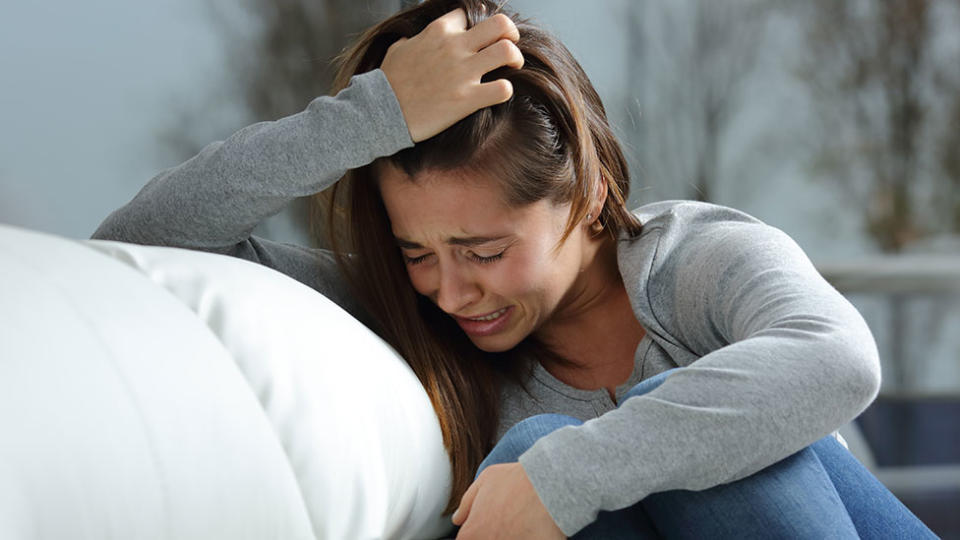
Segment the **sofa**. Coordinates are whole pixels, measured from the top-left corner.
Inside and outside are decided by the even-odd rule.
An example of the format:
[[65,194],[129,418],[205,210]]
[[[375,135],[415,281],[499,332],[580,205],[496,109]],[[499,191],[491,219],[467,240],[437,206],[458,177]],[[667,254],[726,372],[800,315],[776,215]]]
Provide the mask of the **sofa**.
[[415,375],[388,345],[321,294],[269,268],[227,256],[180,249],[94,240],[76,240],[0,224],[0,493],[0,539],[191,539],[438,538],[452,533],[449,516],[442,514],[451,486],[449,462],[432,405]]

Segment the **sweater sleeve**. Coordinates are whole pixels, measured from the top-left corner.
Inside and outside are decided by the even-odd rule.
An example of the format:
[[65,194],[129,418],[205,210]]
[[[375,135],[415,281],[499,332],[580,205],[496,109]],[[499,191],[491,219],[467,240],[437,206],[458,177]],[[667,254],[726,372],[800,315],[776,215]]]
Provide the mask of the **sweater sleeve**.
[[190,160],[162,172],[149,181],[130,202],[112,213],[93,234],[91,238],[194,249],[236,256],[267,265],[315,288],[337,288],[323,282],[330,276],[318,275],[317,256],[322,265],[333,267],[333,259],[317,250],[252,237],[251,232],[259,223],[278,212],[296,198],[317,193],[332,185],[349,169],[359,167],[413,145],[397,99],[383,72],[378,69],[353,77],[349,86],[336,95],[316,98],[301,112],[275,121],[256,123],[240,130],[225,140],[211,143]]
[[597,518],[598,510],[611,511],[631,506],[652,493],[676,489],[701,490],[747,477],[822,438],[859,414],[878,393],[880,378],[879,359],[874,339],[858,311],[820,276],[797,244],[781,231],[758,222],[730,222],[695,226],[671,249],[659,245],[653,265],[661,267],[646,290],[655,316],[679,342],[693,350],[700,358],[672,374],[655,391],[625,400],[619,407],[581,425],[562,428],[537,441],[519,460],[547,509],[564,533],[570,536]]

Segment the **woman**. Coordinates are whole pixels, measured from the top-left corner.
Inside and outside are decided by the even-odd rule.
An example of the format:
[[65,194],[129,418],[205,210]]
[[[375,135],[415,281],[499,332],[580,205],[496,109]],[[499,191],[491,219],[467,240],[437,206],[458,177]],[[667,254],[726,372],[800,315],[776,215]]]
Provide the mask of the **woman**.
[[[869,536],[875,533],[930,534],[828,434],[863,410],[878,392],[879,372],[875,343],[859,313],[819,276],[800,249],[786,235],[730,208],[680,201],[657,203],[631,213],[625,208],[629,174],[598,97],[577,62],[555,38],[484,0],[428,0],[371,28],[343,58],[334,97],[318,97],[299,115],[248,127],[151,180],[131,202],[107,218],[93,237],[209,250],[261,262],[316,287],[372,326],[407,359],[433,400],[451,459],[454,482],[448,508],[463,537],[665,536]],[[319,193],[347,173],[328,194],[327,229],[333,233],[334,254],[257,239],[250,230],[296,197]]]

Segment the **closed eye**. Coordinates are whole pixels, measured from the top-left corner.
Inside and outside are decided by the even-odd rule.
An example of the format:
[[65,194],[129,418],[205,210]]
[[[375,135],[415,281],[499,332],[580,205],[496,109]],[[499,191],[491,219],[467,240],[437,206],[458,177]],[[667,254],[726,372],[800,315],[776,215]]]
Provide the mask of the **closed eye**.
[[[482,256],[472,252],[469,252],[468,257],[479,264],[489,264],[502,259],[506,250],[490,256]],[[429,253],[417,256],[409,256],[405,254],[402,255],[404,262],[408,265],[416,265],[424,262],[431,254]]]
[[470,257],[475,261],[482,264],[487,264],[492,263],[499,260],[504,256],[504,251],[499,253],[491,256],[481,256],[474,253],[471,253]]
[[411,257],[403,254],[403,258],[406,264],[411,265],[415,265],[420,263],[424,261],[430,254],[426,254],[415,257]]

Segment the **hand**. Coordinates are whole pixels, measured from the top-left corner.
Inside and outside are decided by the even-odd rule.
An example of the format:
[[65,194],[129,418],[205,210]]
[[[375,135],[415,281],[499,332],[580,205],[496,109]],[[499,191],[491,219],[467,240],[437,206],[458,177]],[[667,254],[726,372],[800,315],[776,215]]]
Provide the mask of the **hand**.
[[520,463],[504,463],[488,466],[466,491],[453,518],[453,524],[462,526],[457,535],[457,539],[488,538],[561,539],[566,538],[544,507]]
[[502,66],[523,67],[523,56],[515,44],[519,37],[519,31],[507,15],[499,14],[483,20],[467,31],[465,12],[459,8],[431,22],[423,31],[411,38],[402,38],[389,47],[381,66],[396,95],[413,141],[418,142],[434,136],[479,109],[507,101],[513,94],[512,84],[505,79],[481,83],[482,75]]

